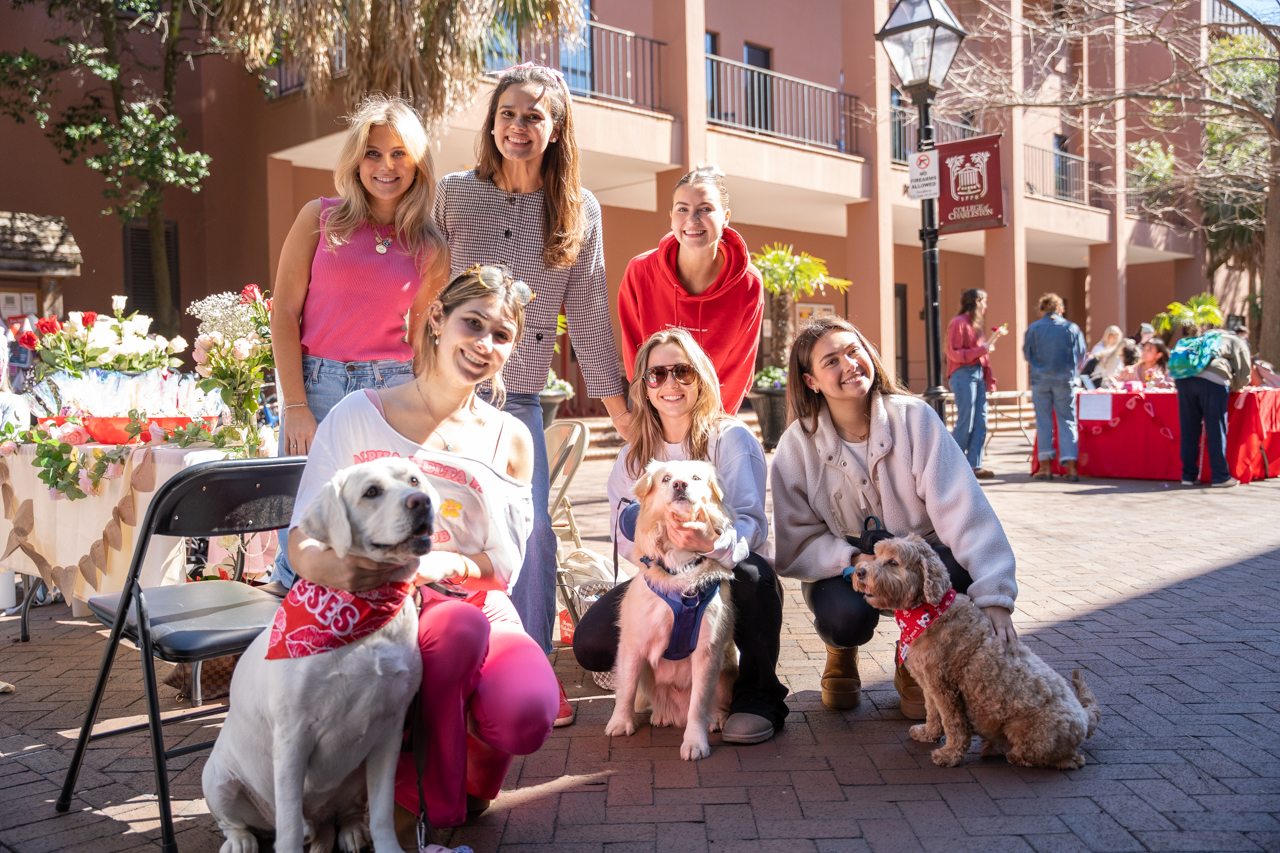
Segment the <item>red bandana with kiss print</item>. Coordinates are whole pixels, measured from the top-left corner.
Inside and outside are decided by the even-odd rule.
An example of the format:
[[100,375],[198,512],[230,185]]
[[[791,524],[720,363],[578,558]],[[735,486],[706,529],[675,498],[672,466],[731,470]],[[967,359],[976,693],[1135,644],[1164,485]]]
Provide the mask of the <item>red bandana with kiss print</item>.
[[949,589],[937,606],[926,603],[908,610],[895,610],[895,619],[901,630],[898,654],[898,664],[905,661],[911,643],[954,604],[957,594],[954,589]]
[[329,588],[298,578],[277,612],[272,626],[266,659],[272,660],[304,657],[337,649],[371,634],[386,625],[398,614],[415,587],[410,582],[390,582],[367,592],[355,593]]

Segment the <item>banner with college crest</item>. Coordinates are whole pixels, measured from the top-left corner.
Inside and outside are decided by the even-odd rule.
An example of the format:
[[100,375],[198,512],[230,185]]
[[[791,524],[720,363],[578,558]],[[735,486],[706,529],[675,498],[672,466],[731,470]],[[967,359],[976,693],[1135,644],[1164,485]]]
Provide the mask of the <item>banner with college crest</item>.
[[939,234],[945,234],[1004,227],[1000,151],[1001,133],[956,141],[938,145],[936,150],[939,163]]

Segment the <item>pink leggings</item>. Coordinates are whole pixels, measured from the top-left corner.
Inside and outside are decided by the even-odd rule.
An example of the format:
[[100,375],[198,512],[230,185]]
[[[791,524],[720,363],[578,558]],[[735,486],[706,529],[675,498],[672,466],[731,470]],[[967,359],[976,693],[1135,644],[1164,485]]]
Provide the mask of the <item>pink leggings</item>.
[[[486,799],[495,799],[515,755],[528,755],[538,750],[549,736],[559,707],[559,685],[545,654],[523,628],[508,596],[490,591],[482,608],[461,600],[426,600],[419,622],[419,644],[423,658],[422,711],[426,727],[427,757],[424,789],[429,818],[435,827],[451,827],[465,822],[467,793]],[[417,815],[419,802],[412,754],[402,753],[398,762],[395,795],[397,802]]]

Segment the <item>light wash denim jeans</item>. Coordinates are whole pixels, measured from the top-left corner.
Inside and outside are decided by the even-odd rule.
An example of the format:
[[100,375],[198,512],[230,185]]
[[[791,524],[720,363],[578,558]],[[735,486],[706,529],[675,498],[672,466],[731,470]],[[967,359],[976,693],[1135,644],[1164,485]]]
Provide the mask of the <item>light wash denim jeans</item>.
[[537,394],[508,393],[502,411],[512,414],[528,428],[533,439],[534,461],[532,488],[535,517],[532,532],[527,543],[526,555],[517,583],[510,591],[510,596],[527,632],[548,655],[552,650],[552,633],[555,615],[556,569],[556,536],[552,528],[549,510],[549,464],[543,426],[541,403]]
[[[412,363],[387,360],[344,363],[303,354],[302,365],[307,405],[318,425],[346,395],[363,389],[393,387],[413,380]],[[296,578],[287,558],[288,528],[278,531],[279,545],[272,578],[290,588]],[[284,431],[281,426],[278,453],[282,456],[286,454]]]
[[987,431],[988,409],[982,364],[957,368],[949,378],[949,386],[954,395],[956,408],[956,421],[952,434],[972,468],[980,469]]
[[1054,456],[1054,419],[1056,415],[1058,430],[1058,458],[1060,462],[1077,460],[1078,428],[1072,386],[1066,383],[1045,385],[1033,385],[1031,389],[1036,422],[1038,459],[1043,460],[1052,460]]

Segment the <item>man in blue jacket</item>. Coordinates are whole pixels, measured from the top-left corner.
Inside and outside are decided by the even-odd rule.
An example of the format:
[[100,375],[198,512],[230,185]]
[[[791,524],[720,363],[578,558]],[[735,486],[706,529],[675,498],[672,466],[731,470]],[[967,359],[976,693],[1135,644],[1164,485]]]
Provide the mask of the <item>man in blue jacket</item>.
[[1078,424],[1073,399],[1073,386],[1078,375],[1077,366],[1082,360],[1086,351],[1085,339],[1079,327],[1063,317],[1064,302],[1057,294],[1049,293],[1041,297],[1038,308],[1044,316],[1029,326],[1024,337],[1023,353],[1029,363],[1033,406],[1036,420],[1039,469],[1034,476],[1038,479],[1050,479],[1054,448],[1053,418],[1056,414],[1058,427],[1059,460],[1066,468],[1068,481],[1078,482],[1077,465]]

